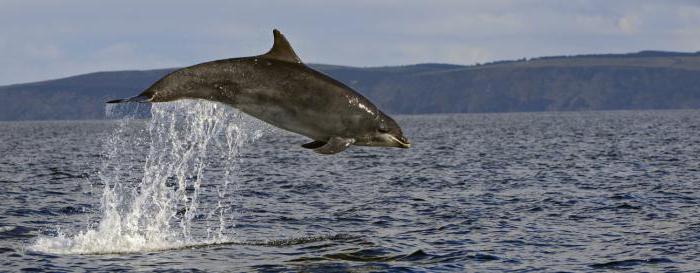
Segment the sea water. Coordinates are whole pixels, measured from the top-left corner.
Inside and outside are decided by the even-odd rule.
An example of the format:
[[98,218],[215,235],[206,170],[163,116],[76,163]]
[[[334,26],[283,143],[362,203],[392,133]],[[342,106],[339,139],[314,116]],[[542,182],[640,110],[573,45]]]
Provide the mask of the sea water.
[[414,146],[409,149],[353,147],[338,155],[320,156],[299,146],[309,139],[275,129],[221,105],[204,101],[156,105],[152,119],[142,120],[123,118],[105,121],[0,122],[0,271],[120,271],[182,270],[187,271],[369,271],[592,272],[614,270],[665,272],[696,272],[700,264],[700,110],[430,115],[396,117]]

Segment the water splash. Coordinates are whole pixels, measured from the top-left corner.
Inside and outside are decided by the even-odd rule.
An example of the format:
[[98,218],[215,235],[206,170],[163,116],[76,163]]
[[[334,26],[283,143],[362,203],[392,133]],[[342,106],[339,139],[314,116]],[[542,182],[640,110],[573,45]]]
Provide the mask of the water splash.
[[133,114],[142,112],[139,106],[128,105],[124,108],[110,106],[106,110],[109,117],[122,117],[112,135],[106,140],[104,159],[99,178],[104,188],[101,200],[101,218],[98,224],[74,235],[59,234],[53,237],[40,237],[30,249],[43,252],[79,254],[122,253],[180,248],[190,245],[214,244],[234,241],[232,212],[237,162],[240,150],[247,144],[261,136],[266,126],[222,104],[196,100],[188,100],[169,103],[154,104],[151,111],[152,117],[143,126],[142,121],[133,119]]

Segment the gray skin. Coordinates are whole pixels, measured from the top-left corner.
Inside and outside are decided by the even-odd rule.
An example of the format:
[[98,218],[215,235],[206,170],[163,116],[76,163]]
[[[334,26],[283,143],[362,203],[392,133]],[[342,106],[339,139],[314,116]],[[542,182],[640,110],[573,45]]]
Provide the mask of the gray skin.
[[212,61],[177,70],[162,78],[138,96],[129,99],[115,100],[107,103],[134,102],[165,102],[183,99],[202,99],[225,103],[243,112],[280,128],[306,136],[315,141],[302,145],[321,154],[331,154],[341,152],[351,145],[410,148],[410,143],[403,135],[401,128],[394,120],[382,112],[366,98],[340,82],[310,68],[301,62],[283,35],[274,29],[275,44],[268,53],[258,56]]

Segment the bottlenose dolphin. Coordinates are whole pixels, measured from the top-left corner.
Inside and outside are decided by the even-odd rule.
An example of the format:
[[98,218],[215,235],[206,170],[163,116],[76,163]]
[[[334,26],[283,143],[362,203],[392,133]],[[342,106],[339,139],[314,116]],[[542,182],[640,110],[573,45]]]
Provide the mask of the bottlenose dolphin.
[[332,154],[340,152],[353,145],[408,148],[412,145],[403,135],[401,128],[393,119],[382,112],[366,98],[342,83],[303,64],[285,37],[277,29],[273,30],[274,44],[268,52],[257,56],[219,60],[203,63],[177,70],[165,76],[136,97],[110,101],[106,103],[137,102],[166,102],[181,99],[203,99],[225,103],[247,114],[280,128],[309,137],[314,141],[301,145],[320,154]]

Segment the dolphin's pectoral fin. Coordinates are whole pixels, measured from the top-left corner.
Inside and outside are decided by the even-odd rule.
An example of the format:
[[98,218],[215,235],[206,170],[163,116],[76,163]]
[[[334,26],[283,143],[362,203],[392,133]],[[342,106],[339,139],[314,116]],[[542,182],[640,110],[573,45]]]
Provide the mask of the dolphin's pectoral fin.
[[333,154],[341,152],[346,149],[355,142],[355,139],[349,138],[336,137],[332,137],[326,144],[318,148],[314,149],[314,151],[320,154]]
[[314,141],[312,142],[311,142],[301,145],[304,148],[310,149],[314,149],[319,148],[327,144],[325,143],[327,142],[319,141]]

